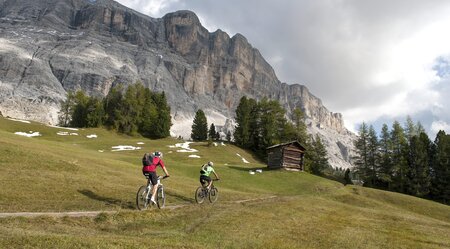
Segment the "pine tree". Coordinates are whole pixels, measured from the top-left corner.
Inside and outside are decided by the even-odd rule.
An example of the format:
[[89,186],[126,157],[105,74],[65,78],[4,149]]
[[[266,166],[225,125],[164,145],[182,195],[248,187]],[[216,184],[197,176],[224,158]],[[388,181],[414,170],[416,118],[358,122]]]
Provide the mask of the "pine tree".
[[442,202],[448,204],[450,203],[450,135],[448,135],[442,130],[437,133],[433,146],[433,152],[431,170],[430,174],[431,176],[431,197],[434,199]]
[[216,140],[216,132],[215,127],[213,122],[210,127],[208,132],[208,136],[210,140]]
[[393,189],[399,192],[405,193],[406,187],[406,180],[407,182],[406,176],[408,169],[407,161],[406,156],[408,149],[408,145],[403,128],[401,126],[396,120],[393,124],[391,132],[392,152],[392,163],[393,175],[392,173],[393,179]]
[[86,118],[87,120],[87,106],[89,99],[89,97],[82,91],[80,90],[75,93],[74,100],[75,104],[73,110],[72,117],[70,125],[73,127],[87,127]]
[[243,96],[240,100],[239,104],[236,110],[236,119],[237,125],[234,134],[234,139],[237,145],[241,146],[246,147],[250,144],[250,122],[251,114],[253,107],[251,101],[248,100],[247,97]]
[[120,110],[123,99],[123,95],[122,93],[123,89],[122,85],[117,85],[113,87],[112,87],[105,98],[104,97],[103,102],[105,113],[105,125],[109,128],[111,128],[117,130],[119,125],[118,124],[118,120],[122,119],[121,118],[121,112]]
[[344,176],[344,185],[352,184],[351,178],[350,175],[350,170],[348,167],[345,171]]
[[354,146],[355,144],[356,155],[353,159],[355,164],[356,172],[359,175],[360,179],[364,180],[366,182],[368,178],[369,180],[370,175],[369,170],[369,150],[368,146],[369,142],[369,133],[367,125],[363,122],[360,127],[358,133],[358,139],[356,140]]
[[370,186],[376,186],[378,181],[379,163],[379,147],[378,138],[376,133],[372,125],[370,125],[369,128],[367,140],[367,150],[368,154],[367,161],[368,165],[367,166],[367,172],[368,180],[370,184]]
[[220,135],[221,134],[217,131],[215,135],[215,139],[216,141],[220,141],[221,140]]
[[[157,138],[162,138],[170,136],[170,127],[172,126],[170,113],[171,109],[169,105],[168,104],[167,99],[165,95],[165,92],[163,92],[159,94],[157,93],[153,94],[153,99],[156,106],[157,114],[157,120],[154,124],[154,137]],[[206,121],[206,116],[205,119]]]
[[313,141],[312,145],[314,153],[313,153],[315,157],[310,169],[313,174],[319,175],[323,175],[323,174],[326,169],[331,167],[328,162],[327,152],[325,147],[321,141],[320,137],[317,133]]
[[226,139],[228,143],[229,142],[230,144],[231,140],[231,133],[229,130],[226,135]]
[[425,133],[421,133],[419,136],[415,135],[411,138],[409,149],[408,158],[408,163],[409,169],[407,173],[408,178],[407,185],[408,193],[420,197],[424,197],[429,193],[430,189],[430,178],[429,174],[430,158],[430,146],[431,142],[428,137]]
[[59,125],[65,127],[69,126],[71,122],[73,113],[73,110],[75,106],[75,95],[72,91],[68,91],[66,96],[66,100],[60,102],[61,108],[58,114]]
[[159,123],[158,116],[158,111],[155,103],[153,99],[153,93],[147,88],[137,87],[141,89],[139,89],[138,93],[139,97],[142,101],[142,108],[138,122],[139,124],[139,133],[145,137],[156,138],[161,138],[154,128],[154,124]]
[[208,130],[207,124],[207,120],[203,110],[199,109],[196,113],[195,117],[193,121],[191,137],[194,141],[203,141],[207,140]]
[[392,176],[393,172],[392,171],[392,144],[387,124],[383,124],[381,132],[381,135],[379,143],[380,147],[380,165],[379,178],[381,182],[385,184],[384,187],[388,189],[389,190],[391,190]]
[[294,124],[294,127],[296,131],[296,140],[300,141],[301,143],[305,145],[309,138],[309,136],[307,132],[307,127],[306,127],[304,119],[305,119],[304,114],[304,112],[299,108],[295,108],[293,111],[292,115],[292,119]]
[[86,123],[86,127],[100,127],[103,123],[104,118],[105,114],[103,107],[102,101],[98,98],[94,97],[90,97],[88,101],[86,109],[87,109]]

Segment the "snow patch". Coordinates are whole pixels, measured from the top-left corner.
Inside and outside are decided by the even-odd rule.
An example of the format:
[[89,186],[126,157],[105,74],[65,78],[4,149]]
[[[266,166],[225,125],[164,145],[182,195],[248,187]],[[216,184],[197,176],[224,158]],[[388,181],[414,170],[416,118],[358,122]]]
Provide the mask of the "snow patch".
[[42,135],[38,132],[34,132],[30,131],[29,133],[23,132],[15,132],[14,134],[22,136],[31,137],[41,136]]
[[143,142],[137,142],[138,145],[142,145],[146,143]]
[[187,157],[194,158],[202,158],[200,156],[196,155],[190,155]]
[[240,155],[241,154],[236,153],[237,156],[241,158],[244,163],[249,163],[249,161],[248,161]]
[[258,173],[262,173],[262,169],[256,169],[255,171]]
[[250,170],[249,169],[249,174],[255,175],[254,174],[256,173],[254,171]]
[[31,122],[30,121],[17,119],[11,118],[6,118],[9,120],[19,122],[26,123],[30,124]]
[[97,151],[103,153],[105,151],[103,150],[99,150]]
[[222,143],[221,141],[221,146],[226,146],[223,141]]
[[142,148],[140,147],[136,147],[128,145],[120,145],[116,146],[112,146],[111,148],[114,149],[110,151],[120,151],[135,150],[139,150]]
[[194,142],[186,142],[184,143],[178,143],[174,145],[168,146],[171,148],[182,148],[181,150],[177,150],[177,152],[185,152],[189,153],[198,152],[198,150],[190,148],[189,145],[190,144]]
[[77,131],[80,130],[76,128],[64,127],[57,126],[51,125],[46,125],[49,127],[61,129],[72,130]]
[[56,133],[57,135],[66,136],[76,136],[79,134],[77,133],[72,133],[60,131]]
[[218,145],[215,141],[213,144],[216,148]]
[[85,137],[90,138],[97,138],[97,135],[95,134],[90,134],[92,135],[88,135]]

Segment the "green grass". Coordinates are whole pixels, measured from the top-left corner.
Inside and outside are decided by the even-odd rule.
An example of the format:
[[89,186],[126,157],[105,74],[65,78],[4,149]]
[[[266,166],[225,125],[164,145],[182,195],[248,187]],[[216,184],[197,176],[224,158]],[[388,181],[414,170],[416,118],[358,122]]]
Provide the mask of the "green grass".
[[[190,146],[199,150],[200,159],[188,158],[189,153],[178,153],[175,148],[168,147],[181,141],[173,139],[152,140],[140,137],[128,137],[102,129],[86,129],[75,131],[79,136],[58,136],[56,132],[65,130],[48,127],[38,123],[27,124],[0,118],[0,212],[117,210],[115,214],[101,214],[96,217],[64,218],[45,217],[31,218],[0,218],[0,248],[240,248],[450,248],[450,207],[433,202],[401,194],[360,187],[348,186],[303,172],[266,171],[265,166],[248,152],[231,145],[208,147],[206,143],[195,143]],[[175,209],[136,211],[134,205],[135,194],[139,186],[146,182],[141,173],[141,157],[145,151],[162,150],[171,177],[164,181],[168,195],[167,205],[184,205]],[[221,179],[216,185],[220,191],[219,203],[196,205],[193,198],[198,182],[198,172],[201,164],[210,160],[214,162]],[[141,150],[112,152],[110,147],[118,145],[142,146]],[[14,135],[18,131],[39,131],[43,136],[30,138]],[[248,169],[263,168],[262,174],[249,175]],[[236,153],[240,154],[252,163],[246,165]],[[236,201],[254,198],[262,199],[240,203]],[[98,139],[85,138],[90,134],[98,134]]]

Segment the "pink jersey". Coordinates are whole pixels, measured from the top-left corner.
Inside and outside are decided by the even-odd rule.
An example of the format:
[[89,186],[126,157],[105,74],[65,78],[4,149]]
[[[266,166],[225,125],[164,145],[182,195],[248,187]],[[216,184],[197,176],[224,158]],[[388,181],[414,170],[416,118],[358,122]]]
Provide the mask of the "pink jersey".
[[163,168],[165,167],[163,161],[158,157],[153,157],[153,160],[151,165],[145,166],[143,168],[143,172],[156,172],[156,168],[159,164],[160,165],[162,169]]

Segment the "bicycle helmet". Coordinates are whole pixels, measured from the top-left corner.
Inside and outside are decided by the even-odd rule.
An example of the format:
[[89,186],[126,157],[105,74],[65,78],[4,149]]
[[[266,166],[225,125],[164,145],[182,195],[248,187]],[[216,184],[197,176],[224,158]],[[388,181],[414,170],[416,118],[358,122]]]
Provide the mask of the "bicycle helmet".
[[154,155],[161,158],[163,157],[163,153],[158,151],[157,151],[153,153],[155,154]]
[[212,167],[213,166],[213,162],[211,161],[210,160],[207,164]]

